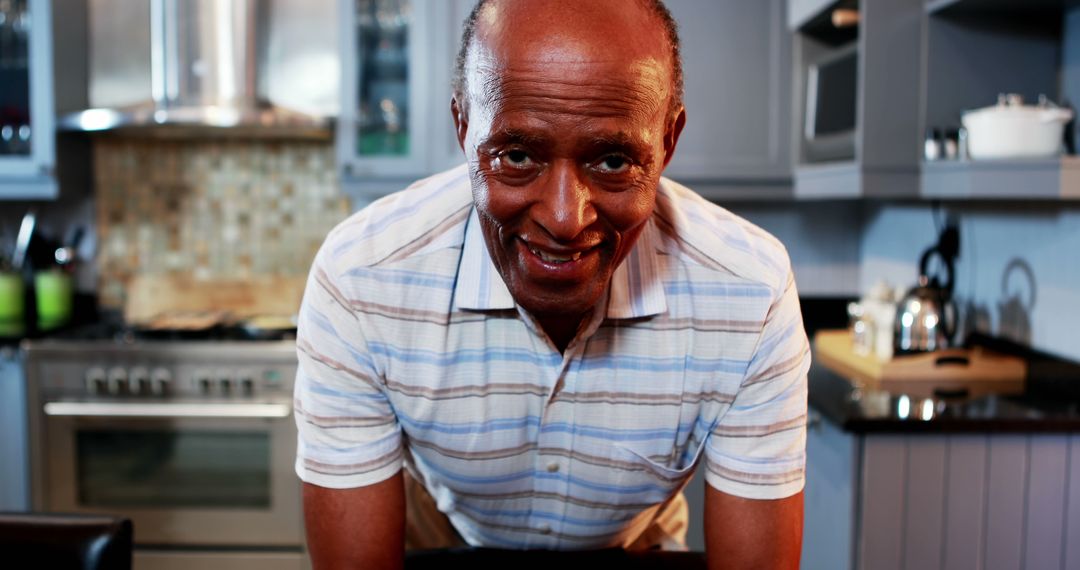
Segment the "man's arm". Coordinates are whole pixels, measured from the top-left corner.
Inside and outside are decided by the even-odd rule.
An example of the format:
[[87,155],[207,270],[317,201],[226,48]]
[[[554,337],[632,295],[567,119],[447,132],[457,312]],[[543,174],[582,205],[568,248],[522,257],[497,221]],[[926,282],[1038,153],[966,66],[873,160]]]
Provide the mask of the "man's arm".
[[370,486],[348,489],[331,489],[307,483],[302,487],[307,540],[314,570],[341,569],[399,569],[403,567],[404,550],[405,504],[402,471],[388,479]]
[[758,569],[779,570],[798,569],[801,550],[803,519],[803,492],[781,499],[769,500],[747,499],[728,494],[706,485],[704,523],[708,569],[713,570],[743,570]]

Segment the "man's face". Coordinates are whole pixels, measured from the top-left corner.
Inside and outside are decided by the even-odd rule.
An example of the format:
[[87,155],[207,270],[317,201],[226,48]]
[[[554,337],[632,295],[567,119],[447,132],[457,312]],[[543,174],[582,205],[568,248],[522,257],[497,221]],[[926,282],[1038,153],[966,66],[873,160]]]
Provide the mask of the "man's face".
[[468,160],[474,197],[483,234],[492,259],[516,301],[537,317],[581,316],[599,301],[617,265],[626,257],[653,211],[658,180],[672,154],[684,116],[669,121],[671,85],[670,57],[663,30],[648,12],[625,0],[588,2],[555,0],[544,2],[494,2],[483,12],[467,62],[467,109],[454,105],[459,139]]

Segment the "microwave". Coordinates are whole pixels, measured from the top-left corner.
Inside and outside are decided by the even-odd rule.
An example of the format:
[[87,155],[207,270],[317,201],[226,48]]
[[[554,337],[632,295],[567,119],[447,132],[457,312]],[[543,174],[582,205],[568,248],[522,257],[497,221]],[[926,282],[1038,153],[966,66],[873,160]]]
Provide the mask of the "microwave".
[[845,46],[830,51],[810,63],[807,68],[805,102],[803,148],[803,155],[806,162],[823,162],[855,159],[855,146],[858,99],[858,57],[857,42],[852,42]]

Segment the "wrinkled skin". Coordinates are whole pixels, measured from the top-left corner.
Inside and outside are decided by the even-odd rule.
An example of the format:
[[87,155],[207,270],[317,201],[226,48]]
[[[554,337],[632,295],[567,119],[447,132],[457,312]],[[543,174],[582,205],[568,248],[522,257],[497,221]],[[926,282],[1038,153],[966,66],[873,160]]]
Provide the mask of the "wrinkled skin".
[[[635,2],[602,0],[550,0],[541,2],[492,2],[483,10],[466,63],[467,89],[465,100],[451,103],[459,141],[467,157],[476,207],[489,253],[515,301],[535,316],[561,351],[570,342],[584,316],[600,301],[616,267],[627,256],[654,209],[658,179],[671,158],[686,116],[682,109],[671,110],[672,82],[671,54],[664,32],[652,15]],[[572,7],[575,18],[562,17]]]

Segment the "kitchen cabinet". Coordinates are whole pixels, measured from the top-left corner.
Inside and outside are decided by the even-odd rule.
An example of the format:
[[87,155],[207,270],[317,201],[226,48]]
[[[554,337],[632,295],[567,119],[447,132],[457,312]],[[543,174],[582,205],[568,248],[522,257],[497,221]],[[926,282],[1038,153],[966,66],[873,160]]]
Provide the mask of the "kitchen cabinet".
[[[455,136],[449,108],[452,74],[464,21],[476,0],[340,0],[343,74],[342,109],[336,143],[344,190],[362,202],[400,189],[420,178],[464,162]],[[765,199],[791,197],[791,43],[785,27],[786,0],[755,2],[699,0],[670,0],[666,3],[678,22],[683,45],[688,121],[675,156],[665,174],[710,198]]]
[[363,201],[402,189],[415,180],[460,164],[463,158],[456,142],[450,110],[452,72],[463,21],[472,7],[474,0],[339,0],[342,65],[342,104],[336,139],[338,161],[344,191]]
[[670,0],[666,3],[678,23],[682,44],[687,122],[674,157],[664,175],[691,187],[708,198],[739,198],[762,199],[790,197],[792,168],[791,155],[791,37],[786,28],[786,2],[782,0],[747,2],[736,0]]
[[[922,118],[927,128],[959,128],[963,111],[994,105],[999,93],[1019,93],[1028,105],[1034,104],[1041,94],[1058,103],[1075,102],[1080,96],[1080,5],[1053,0],[926,0],[924,114]],[[1040,160],[948,161],[928,161],[921,164],[921,195],[928,198],[969,199],[1080,200],[1080,165],[1074,155]]]
[[0,347],[0,456],[5,463],[4,468],[0,470],[0,511],[23,511],[29,509],[28,450],[26,385],[22,362],[18,350],[12,347]]
[[8,0],[0,3],[0,200],[33,199],[56,198],[54,121],[51,10],[52,3],[48,0]]
[[943,570],[957,568],[1080,568],[1080,412],[1073,406],[1047,397],[990,396],[961,400],[926,400],[885,393],[848,380],[816,363],[810,370],[804,533],[802,567],[850,570]]
[[[921,47],[924,15],[922,0],[876,0],[819,2],[788,0],[789,10],[797,11],[800,17],[790,22],[794,27],[795,105],[794,124],[799,126],[795,140],[795,198],[808,199],[908,198],[918,196],[922,133],[920,126]],[[839,156],[822,156],[814,151],[834,133],[819,134],[823,127],[813,118],[832,115],[838,112],[852,120],[854,124],[844,124],[842,132],[854,142]],[[846,54],[854,54],[855,64],[843,77],[844,81],[832,83],[845,97],[829,92],[826,72],[814,73],[832,61],[837,61]],[[857,25],[844,28],[833,26],[830,15],[835,8],[858,9]],[[845,101],[843,109],[829,104],[837,101]],[[818,13],[808,11],[817,7]]]

